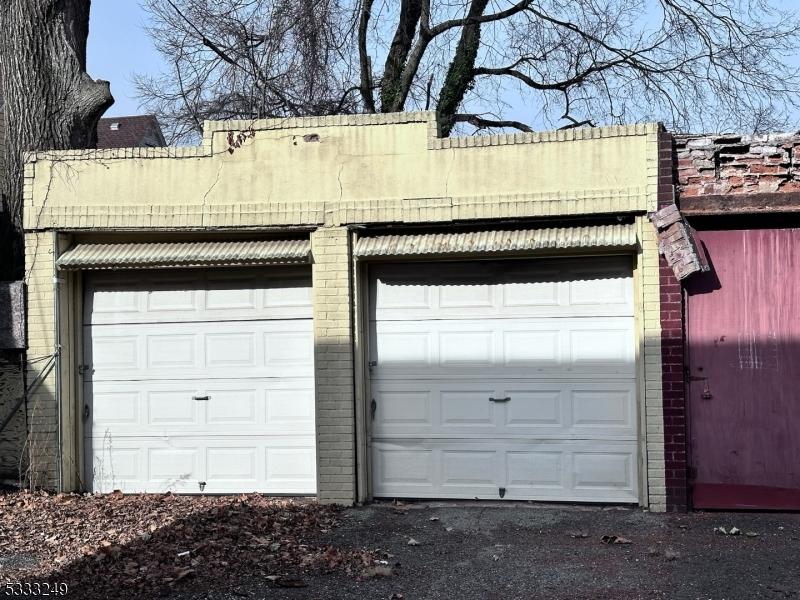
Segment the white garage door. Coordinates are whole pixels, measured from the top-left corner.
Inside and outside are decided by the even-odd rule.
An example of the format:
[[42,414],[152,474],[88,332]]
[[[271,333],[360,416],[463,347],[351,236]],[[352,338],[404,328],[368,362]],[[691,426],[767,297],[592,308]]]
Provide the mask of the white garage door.
[[205,493],[258,492],[281,494],[312,494],[316,492],[314,426],[313,344],[309,271],[274,268],[257,270],[241,269],[99,273],[87,275],[84,322],[84,375],[86,471],[93,491],[162,492]]
[[438,263],[378,267],[372,270],[371,291],[370,389],[373,400],[372,437],[373,494],[379,497],[495,498],[611,502],[637,502],[637,426],[632,268],[626,256],[595,259]]

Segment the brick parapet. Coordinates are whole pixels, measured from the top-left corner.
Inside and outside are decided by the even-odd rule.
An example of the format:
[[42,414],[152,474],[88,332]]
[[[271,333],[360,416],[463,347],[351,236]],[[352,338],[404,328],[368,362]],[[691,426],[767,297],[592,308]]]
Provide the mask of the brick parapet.
[[25,158],[30,164],[39,160],[107,160],[141,158],[196,158],[227,150],[227,144],[213,148],[214,134],[229,132],[284,130],[333,127],[395,125],[411,123],[427,123],[429,150],[539,143],[568,142],[618,137],[653,135],[657,133],[658,125],[654,123],[600,127],[587,127],[538,132],[527,132],[473,136],[439,137],[435,112],[428,111],[401,113],[341,115],[254,120],[204,121],[203,142],[197,146],[175,147],[149,147],[98,149],[86,149],[30,152]]
[[727,134],[675,135],[676,186],[680,196],[687,197],[712,195],[793,192],[800,191],[800,174],[797,167],[800,160],[800,133],[775,133],[762,135],[737,135]]

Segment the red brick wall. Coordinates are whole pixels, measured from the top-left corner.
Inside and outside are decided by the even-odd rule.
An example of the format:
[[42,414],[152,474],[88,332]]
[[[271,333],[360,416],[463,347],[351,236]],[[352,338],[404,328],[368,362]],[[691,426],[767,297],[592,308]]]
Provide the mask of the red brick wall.
[[[662,256],[660,264],[660,312],[662,332],[661,344],[662,350],[662,369],[665,467],[666,475],[667,511],[685,511],[688,505],[687,496],[687,428],[684,379],[684,355],[683,298],[681,285]],[[673,185],[676,175],[674,167],[675,144],[672,135],[663,131],[659,137],[659,166],[658,203],[661,208],[674,202]]]
[[789,133],[746,136],[734,135],[675,135],[675,157],[677,165],[676,182],[681,196],[764,193],[800,191],[800,138],[800,134]]

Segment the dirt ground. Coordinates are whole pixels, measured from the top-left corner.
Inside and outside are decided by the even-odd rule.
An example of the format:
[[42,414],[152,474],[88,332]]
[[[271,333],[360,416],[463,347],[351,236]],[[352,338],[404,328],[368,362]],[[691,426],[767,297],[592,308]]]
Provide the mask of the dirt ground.
[[[268,581],[243,581],[235,588],[178,593],[180,600],[241,598],[296,599],[466,599],[628,600],[647,599],[749,600],[759,598],[800,598],[800,514],[700,513],[677,515],[652,514],[636,509],[563,507],[526,504],[513,505],[439,504],[408,505],[408,510],[398,511],[388,504],[347,510],[340,526],[324,536],[326,543],[388,551],[392,575],[360,579],[341,574],[301,575],[305,588],[283,589]],[[607,545],[601,541],[602,535],[621,535],[632,543]],[[740,529],[738,536],[714,532],[717,527]],[[419,545],[407,543],[413,538]]]
[[382,504],[339,510],[303,502],[275,500],[257,496],[232,498],[144,497],[72,496],[7,497],[0,514],[0,585],[28,570],[54,581],[77,581],[67,598],[172,598],[176,600],[281,599],[358,600],[493,599],[602,600],[662,599],[733,600],[800,598],[800,514],[736,513],[651,514],[639,509],[509,503],[454,503]]

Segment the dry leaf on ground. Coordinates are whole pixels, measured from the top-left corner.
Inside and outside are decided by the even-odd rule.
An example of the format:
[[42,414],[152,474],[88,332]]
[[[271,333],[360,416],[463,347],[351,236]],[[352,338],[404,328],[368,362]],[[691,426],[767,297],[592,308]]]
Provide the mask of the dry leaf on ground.
[[127,598],[154,597],[166,586],[232,581],[248,575],[262,576],[268,573],[282,573],[275,581],[279,585],[297,585],[297,574],[310,571],[340,570],[358,577],[380,557],[376,552],[308,543],[308,539],[336,526],[339,510],[335,506],[256,495],[214,497],[162,495],[127,495],[117,492],[106,495],[78,494],[55,494],[22,492],[0,495],[0,556],[36,557],[36,566],[3,571],[4,578],[13,581],[62,581],[70,584],[70,593],[83,598]]

